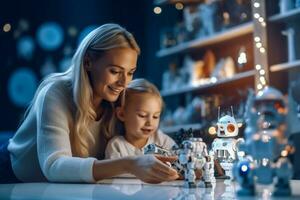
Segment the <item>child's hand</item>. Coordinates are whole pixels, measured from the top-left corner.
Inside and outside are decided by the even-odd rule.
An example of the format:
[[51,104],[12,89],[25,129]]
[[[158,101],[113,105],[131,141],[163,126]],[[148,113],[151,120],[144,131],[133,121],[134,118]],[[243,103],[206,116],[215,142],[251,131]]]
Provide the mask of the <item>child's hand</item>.
[[178,158],[174,157],[157,156],[151,155],[146,155],[142,156],[134,157],[131,172],[133,174],[138,178],[145,182],[152,183],[159,183],[165,181],[169,181],[176,180],[178,177],[177,171],[169,167],[164,163],[168,162],[172,162],[176,160]]

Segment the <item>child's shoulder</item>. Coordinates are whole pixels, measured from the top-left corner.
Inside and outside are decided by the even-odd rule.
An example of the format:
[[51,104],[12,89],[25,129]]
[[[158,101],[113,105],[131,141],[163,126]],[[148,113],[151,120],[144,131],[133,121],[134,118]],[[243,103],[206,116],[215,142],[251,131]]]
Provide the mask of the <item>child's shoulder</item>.
[[115,145],[121,143],[123,143],[125,140],[124,136],[118,135],[117,135],[113,137],[109,140],[108,145]]
[[162,130],[158,130],[154,136],[153,139],[154,141],[153,142],[158,145],[169,149],[175,144],[174,140],[169,136],[161,131]]

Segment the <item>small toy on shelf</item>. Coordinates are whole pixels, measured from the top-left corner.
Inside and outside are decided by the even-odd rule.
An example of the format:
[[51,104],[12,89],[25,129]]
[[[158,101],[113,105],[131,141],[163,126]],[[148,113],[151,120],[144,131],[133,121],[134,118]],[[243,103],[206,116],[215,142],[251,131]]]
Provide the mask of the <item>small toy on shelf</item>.
[[[288,144],[285,132],[287,108],[285,104],[283,95],[277,90],[271,87],[266,87],[257,94],[253,100],[252,107],[246,111],[249,113],[246,116],[256,119],[248,121],[247,126],[257,126],[249,129],[253,131],[245,136],[246,143],[240,145],[240,149],[245,152],[245,156],[242,160],[235,164],[233,171],[235,177],[241,188],[237,192],[238,195],[245,196],[255,195],[255,185],[259,184],[266,185],[270,185],[275,184],[273,195],[276,196],[287,196],[291,195],[291,190],[289,182],[292,175],[292,166],[287,156],[292,153],[293,147]],[[254,120],[257,123],[253,123]]]
[[233,110],[231,106],[232,116],[226,115],[220,118],[220,106],[218,109],[217,135],[218,137],[213,140],[211,151],[213,152],[215,159],[219,162],[221,166],[224,170],[227,177],[231,179],[233,178],[232,171],[232,170],[234,163],[238,158],[238,145],[244,141],[242,138],[237,139],[233,138],[238,135],[238,125],[233,115]]

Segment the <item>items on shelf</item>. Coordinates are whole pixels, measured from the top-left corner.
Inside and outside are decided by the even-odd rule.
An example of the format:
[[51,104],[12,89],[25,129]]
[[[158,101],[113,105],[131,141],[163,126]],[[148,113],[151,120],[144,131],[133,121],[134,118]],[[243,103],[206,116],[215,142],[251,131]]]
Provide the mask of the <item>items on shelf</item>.
[[234,61],[231,56],[226,58],[221,58],[217,64],[212,74],[212,77],[215,77],[217,80],[227,78],[231,78],[235,73],[235,66]]
[[293,9],[294,7],[295,9],[295,5],[294,0],[279,0],[279,6],[281,15],[282,14],[288,11]]
[[223,24],[224,28],[226,28],[234,26],[251,20],[252,19],[251,14],[251,0],[227,0],[225,1],[221,1],[223,5],[222,4],[223,20]]
[[183,19],[175,24],[172,28],[165,28],[160,34],[160,43],[161,49],[168,48],[177,45],[179,45],[184,42],[194,40],[194,39],[205,38],[215,35],[217,33],[229,28],[251,20],[251,11],[250,0],[229,0],[225,1],[217,0],[207,0],[201,3],[185,6],[183,9]]
[[239,50],[237,61],[238,65],[238,71],[240,72],[244,71],[244,68],[247,62],[247,54],[246,49],[243,45]]
[[162,119],[161,126],[164,127],[168,127],[176,125],[190,124],[197,123],[203,123],[204,117],[205,117],[207,113],[206,114],[209,105],[206,105],[210,102],[204,102],[206,101],[202,98],[196,96],[193,99],[186,107],[180,106],[175,109],[173,113],[169,110],[166,110],[165,114]]
[[293,99],[297,104],[297,118],[300,119],[300,89],[299,91],[300,85],[300,78],[298,78],[298,79],[292,82],[291,85],[291,94]]
[[290,62],[295,61],[295,60],[300,58],[300,49],[299,45],[295,45],[299,42],[300,42],[299,35],[300,31],[299,28],[296,28],[297,26],[298,25],[294,26],[290,25],[290,27],[283,31],[282,32],[283,35],[287,36],[288,48],[288,62]]
[[184,84],[181,76],[177,66],[178,65],[176,61],[172,61],[174,62],[169,63],[168,70],[163,73],[162,80],[162,89],[165,90],[172,90],[176,89],[180,87]]
[[176,37],[174,32],[172,28],[164,28],[164,29],[160,31],[160,48],[162,49],[171,47],[177,44]]

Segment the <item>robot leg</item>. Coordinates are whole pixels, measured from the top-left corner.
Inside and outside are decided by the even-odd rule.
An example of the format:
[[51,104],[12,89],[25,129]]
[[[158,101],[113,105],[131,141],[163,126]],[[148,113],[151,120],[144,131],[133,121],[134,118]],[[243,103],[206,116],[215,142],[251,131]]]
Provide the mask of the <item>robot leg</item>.
[[240,187],[237,191],[237,195],[240,196],[253,196],[255,195],[254,178],[253,173],[253,169],[250,168],[250,161],[246,160],[241,160],[243,161],[239,161],[233,165],[233,173],[234,177],[240,186]]
[[293,172],[292,166],[288,158],[284,157],[279,159],[276,164],[276,170],[277,182],[276,182],[274,191],[273,195],[276,196],[289,196],[291,195],[291,191],[290,184],[289,182],[292,176],[292,172]]

